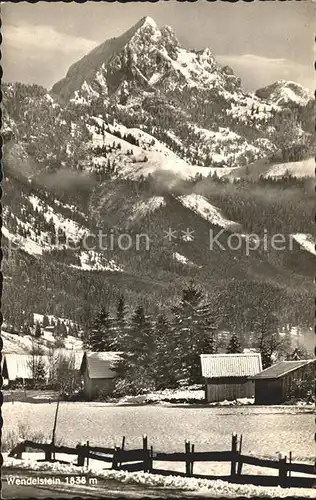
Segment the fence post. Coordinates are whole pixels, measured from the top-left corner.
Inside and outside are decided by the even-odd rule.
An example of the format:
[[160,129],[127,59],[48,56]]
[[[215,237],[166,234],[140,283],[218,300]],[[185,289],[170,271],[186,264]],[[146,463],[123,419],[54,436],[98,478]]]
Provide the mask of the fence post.
[[84,456],[83,449],[85,447],[79,444],[77,446],[77,451],[78,457],[77,462],[77,466],[84,466],[85,458],[85,454]]
[[[289,462],[291,466],[292,460],[292,451],[290,451],[289,454]],[[289,469],[288,474],[289,477],[291,477],[291,469]]]
[[149,466],[149,458],[148,443],[148,439],[146,434],[144,434],[143,437],[143,441],[144,459],[144,472],[148,472]]
[[15,449],[17,450],[16,453],[16,458],[18,459],[22,459],[22,454],[25,450],[25,447],[23,443],[22,443]]
[[[125,436],[123,436],[122,439],[121,450],[124,451],[125,447]],[[119,468],[121,468],[122,464],[122,462],[119,463]]]
[[89,468],[89,443],[88,439],[86,444],[87,452],[87,468]]
[[243,464],[241,459],[240,457],[242,450],[242,441],[243,437],[241,433],[239,443],[238,458],[237,475],[240,476],[242,472],[242,468]]
[[125,443],[126,437],[124,436],[123,435],[122,440],[121,449],[124,450],[125,448]]
[[231,468],[231,475],[232,477],[236,475],[236,464],[237,446],[237,434],[234,432],[232,435],[232,445],[231,449],[232,453]]
[[185,472],[186,476],[190,476],[191,467],[190,460],[190,441],[186,439],[185,444],[186,464],[185,462]]
[[152,472],[153,468],[153,446],[150,446],[149,465],[149,472]]
[[118,458],[119,446],[118,448],[115,444],[114,447],[112,463],[112,469],[117,470],[119,469],[118,464]]
[[[191,460],[190,465],[190,474],[192,477],[193,473],[193,468],[194,464],[193,460]],[[195,445],[193,444],[192,443],[191,452],[193,455],[194,453]]]
[[48,447],[45,451],[45,461],[47,461],[51,462],[52,460],[52,447],[53,446],[49,445],[49,449]]
[[285,487],[286,486],[287,472],[287,458],[285,454],[281,452],[280,454],[279,452],[279,484],[281,487]]

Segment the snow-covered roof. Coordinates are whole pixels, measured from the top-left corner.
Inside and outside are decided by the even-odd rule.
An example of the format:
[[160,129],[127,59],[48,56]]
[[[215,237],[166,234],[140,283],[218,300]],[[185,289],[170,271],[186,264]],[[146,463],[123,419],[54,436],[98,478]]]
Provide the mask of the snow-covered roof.
[[78,351],[63,349],[56,349],[51,355],[37,355],[27,354],[7,353],[3,355],[2,362],[2,369],[4,378],[8,378],[11,382],[17,379],[33,379],[34,367],[40,360],[45,364],[47,376],[48,375],[55,362],[61,357],[65,358],[70,361],[74,360],[74,369],[79,371],[81,364],[83,355],[83,351]]
[[272,379],[279,378],[289,373],[309,364],[316,362],[316,359],[309,359],[307,360],[286,361],[282,361],[271,366],[262,371],[253,377],[255,379]]
[[261,353],[239,353],[237,354],[201,354],[201,359],[202,375],[206,378],[233,377],[243,377],[256,375],[258,373],[262,370]]
[[90,379],[95,379],[114,378],[116,374],[114,369],[115,365],[121,358],[120,353],[118,352],[106,351],[108,352],[88,352],[84,353],[82,360],[80,370],[82,374],[86,369]]
[[3,368],[3,377],[7,378],[11,381],[18,379],[32,379],[34,371],[33,370],[33,365],[37,363],[40,360],[44,362],[48,368],[49,361],[48,356],[42,356],[38,355],[34,356],[25,354],[19,354],[11,353],[4,355]]

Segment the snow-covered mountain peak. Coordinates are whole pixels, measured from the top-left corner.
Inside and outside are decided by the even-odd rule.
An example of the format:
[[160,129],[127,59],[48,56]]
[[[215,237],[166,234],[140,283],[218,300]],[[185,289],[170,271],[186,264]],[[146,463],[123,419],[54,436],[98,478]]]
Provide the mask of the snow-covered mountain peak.
[[157,29],[157,25],[154,20],[150,17],[149,16],[145,16],[145,17],[141,19],[142,26],[150,26],[155,29]]
[[265,99],[278,105],[285,105],[292,104],[302,106],[306,106],[313,98],[313,94],[310,90],[305,88],[298,83],[293,81],[278,80],[273,83],[263,88],[258,89],[256,92],[257,97]]
[[131,28],[125,33],[134,33],[131,38],[132,40],[135,35],[140,34],[147,33],[147,34],[152,36],[154,40],[161,37],[161,32],[156,23],[151,17],[147,16],[148,17],[144,17],[134,25],[135,26]]

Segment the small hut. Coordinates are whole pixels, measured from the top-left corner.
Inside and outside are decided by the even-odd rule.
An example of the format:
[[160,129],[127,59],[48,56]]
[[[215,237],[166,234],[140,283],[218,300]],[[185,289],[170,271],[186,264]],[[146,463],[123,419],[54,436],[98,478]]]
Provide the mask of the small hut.
[[283,361],[277,363],[269,367],[252,377],[255,384],[255,404],[261,405],[274,404],[278,404],[282,403],[293,396],[302,397],[306,389],[306,383],[314,380],[316,360],[305,360]]
[[98,396],[99,393],[110,395],[114,388],[114,379],[116,375],[115,366],[120,361],[120,353],[116,352],[86,352],[83,356],[80,369],[81,376],[83,377],[84,391],[86,398],[90,400]]
[[201,360],[202,374],[205,379],[205,398],[207,402],[218,402],[226,400],[231,401],[240,398],[250,398],[254,396],[254,382],[249,378],[262,370],[261,353],[239,353],[237,354],[205,354],[201,355]]

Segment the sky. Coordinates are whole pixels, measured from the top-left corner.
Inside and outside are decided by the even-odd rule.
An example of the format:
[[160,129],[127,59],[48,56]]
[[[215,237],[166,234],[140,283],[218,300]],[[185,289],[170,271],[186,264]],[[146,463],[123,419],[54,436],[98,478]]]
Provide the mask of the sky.
[[311,0],[279,2],[265,1],[228,3],[224,1],[209,2],[203,0],[193,3],[170,0],[155,3],[143,2],[117,3],[87,2],[83,4],[69,3],[42,3],[30,4],[25,2],[16,4],[6,2],[1,4],[2,28],[2,63],[5,81],[19,81],[39,84],[49,89],[66,74],[69,66],[105,40],[120,35],[144,16],[151,16],[159,26],[168,25],[173,28],[182,46],[189,49],[200,49],[209,47],[221,64],[228,64],[233,68],[236,75],[241,77],[243,87],[251,91],[280,79],[293,80],[314,91],[314,25],[315,3]]

